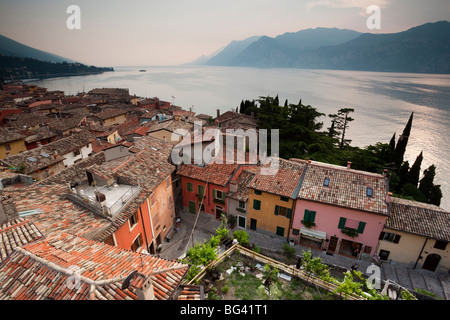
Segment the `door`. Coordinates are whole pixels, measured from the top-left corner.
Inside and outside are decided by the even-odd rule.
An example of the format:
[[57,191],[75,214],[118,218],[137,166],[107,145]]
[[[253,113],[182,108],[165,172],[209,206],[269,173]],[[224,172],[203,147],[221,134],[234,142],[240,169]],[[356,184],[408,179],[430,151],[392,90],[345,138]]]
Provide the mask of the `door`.
[[276,231],[276,235],[279,236],[284,236],[284,228],[279,226],[277,226]]
[[216,219],[220,219],[222,218],[223,208],[220,206],[216,206]]
[[196,202],[194,201],[189,201],[189,213],[191,213],[195,214],[196,212]]
[[441,259],[441,256],[437,254],[429,254],[426,259],[424,263],[422,268],[427,270],[434,271],[435,271]]
[[338,238],[333,236],[330,239],[328,247],[327,252],[332,253],[334,253],[336,249],[338,241]]
[[251,219],[250,224],[250,228],[251,230],[256,231],[257,220],[252,218]]
[[245,229],[246,227],[246,218],[241,216],[238,216],[238,226]]

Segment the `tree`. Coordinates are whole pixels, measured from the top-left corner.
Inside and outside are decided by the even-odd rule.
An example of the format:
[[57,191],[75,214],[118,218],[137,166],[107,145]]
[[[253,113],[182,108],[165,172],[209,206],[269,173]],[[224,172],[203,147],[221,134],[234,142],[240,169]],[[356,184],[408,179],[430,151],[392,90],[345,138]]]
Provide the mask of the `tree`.
[[423,158],[423,150],[416,159],[414,163],[411,167],[408,173],[407,180],[407,182],[417,187],[419,182],[420,170],[421,165]]
[[406,126],[405,127],[402,134],[399,138],[397,142],[396,149],[395,147],[393,158],[397,170],[399,170],[404,158],[404,154],[406,150],[407,145],[411,130],[412,126],[413,116],[414,112],[412,112]]
[[346,131],[348,127],[348,123],[354,120],[354,119],[349,116],[350,113],[354,112],[354,108],[343,108],[339,110],[337,114],[329,114],[329,116],[332,120],[332,124],[333,132],[330,132],[331,136],[335,135],[339,135],[340,137],[340,141],[339,146],[342,150],[343,147],[348,145],[351,141],[352,140],[345,139],[345,137]]
[[424,171],[424,175],[420,182],[419,186],[419,190],[423,193],[427,200],[427,203],[433,204],[439,206],[441,201],[442,195],[441,188],[440,190],[440,185],[434,185],[434,181],[436,166],[432,165]]

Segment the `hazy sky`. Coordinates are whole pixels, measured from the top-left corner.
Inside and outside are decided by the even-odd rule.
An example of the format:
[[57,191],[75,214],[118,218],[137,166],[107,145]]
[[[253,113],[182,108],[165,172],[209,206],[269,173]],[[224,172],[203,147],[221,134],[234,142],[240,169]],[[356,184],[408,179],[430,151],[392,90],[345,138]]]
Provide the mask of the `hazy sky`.
[[[0,34],[35,48],[57,54],[84,63],[100,66],[171,65],[193,61],[203,54],[208,55],[225,46],[233,40],[241,40],[254,35],[276,36],[286,32],[294,32],[304,29],[320,27],[332,27],[352,29],[362,32],[390,33],[402,31],[424,23],[450,19],[450,1],[446,0],[262,0],[162,0],[158,1],[148,0],[80,0],[0,0]],[[369,30],[366,25],[366,21],[370,15],[365,12],[369,5],[378,5],[381,9],[381,30]],[[65,24],[70,15],[66,13],[68,5],[78,5],[81,10],[81,30],[69,30]]]

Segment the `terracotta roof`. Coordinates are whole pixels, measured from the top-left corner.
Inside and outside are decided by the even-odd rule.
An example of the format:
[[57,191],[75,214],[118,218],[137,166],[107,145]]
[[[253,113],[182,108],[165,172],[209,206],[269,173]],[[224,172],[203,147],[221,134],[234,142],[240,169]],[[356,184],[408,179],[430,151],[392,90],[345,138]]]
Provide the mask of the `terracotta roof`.
[[8,128],[0,127],[0,144],[4,144],[10,142],[12,142],[18,140],[25,139],[26,137],[26,135],[22,134],[17,130],[12,128]]
[[27,216],[27,219],[33,222],[40,231],[47,236],[56,233],[68,232],[77,235],[92,239],[95,239],[100,233],[111,225],[110,221],[97,215],[85,208],[73,203],[66,198],[67,186],[63,185],[54,184],[42,186],[36,184],[29,187],[20,189],[18,188],[4,190],[4,194],[11,197],[20,216],[21,212],[40,209],[43,212]]
[[212,183],[218,185],[225,186],[234,175],[239,166],[238,164],[218,164],[214,163],[203,166],[194,165],[190,164],[183,164],[180,169],[177,173],[178,175],[194,179],[205,182]]
[[[272,163],[262,166],[261,168],[249,184],[249,188],[258,190],[286,197],[294,198],[297,196],[299,183],[305,168],[305,163],[287,160],[281,158],[277,158],[279,162],[278,168]],[[262,172],[263,167],[268,172]],[[272,170],[271,165],[274,166]]]
[[35,241],[39,239],[44,237],[40,230],[30,220],[22,218],[18,218],[4,224],[0,226],[0,262],[4,261],[9,255],[13,252],[14,248],[22,246]]
[[96,116],[101,119],[104,120],[121,115],[125,114],[130,110],[121,108],[114,108],[116,109],[112,109],[103,111],[93,114],[95,116]]
[[169,120],[163,121],[159,123],[150,126],[148,132],[152,132],[162,130],[166,130],[172,132],[176,130],[177,129],[184,129],[190,131],[193,129],[193,124],[188,122],[177,120],[171,119]]
[[[155,299],[166,300],[171,298],[188,269],[188,265],[174,261],[162,259],[154,256],[140,254],[115,247],[102,243],[63,233],[17,249],[0,267],[0,299],[29,300],[43,299],[66,300],[134,300],[138,298],[138,290],[143,288],[144,279],[151,277]],[[128,288],[122,290],[122,285],[127,277],[134,271],[138,271],[131,278]]]
[[93,134],[88,131],[82,131],[80,132],[44,145],[38,148],[32,149],[13,156],[11,156],[1,161],[5,164],[18,167],[25,163],[25,173],[28,174],[47,167],[53,164],[64,160],[64,155],[89,144],[93,138]]
[[[348,208],[367,211],[373,213],[384,215],[388,215],[388,207],[386,203],[387,189],[387,179],[379,174],[356,170],[345,167],[323,163],[312,161],[307,166],[301,187],[298,193],[300,199],[310,200]],[[372,188],[373,196],[367,196],[367,188]],[[324,180],[329,177],[329,186],[324,186]]]
[[248,186],[251,181],[254,177],[259,169],[259,166],[250,166],[247,168],[243,169],[239,175],[234,177],[229,183],[236,183],[237,188],[235,193],[230,191],[227,193],[227,197],[241,201],[245,202],[248,198]]
[[390,216],[385,223],[385,227],[388,228],[415,234],[436,239],[439,240],[450,241],[450,213],[445,211],[439,207],[415,201],[391,197],[390,208]]

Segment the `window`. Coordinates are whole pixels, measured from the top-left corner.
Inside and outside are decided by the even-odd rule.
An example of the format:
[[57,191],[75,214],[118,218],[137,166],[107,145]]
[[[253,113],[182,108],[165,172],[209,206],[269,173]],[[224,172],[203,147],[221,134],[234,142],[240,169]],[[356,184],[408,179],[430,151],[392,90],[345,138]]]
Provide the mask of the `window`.
[[245,209],[245,202],[243,201],[239,201],[238,207],[242,209]]
[[73,151],[74,156],[77,156],[81,154],[79,153],[81,153],[79,149],[77,149]]
[[173,209],[173,205],[174,206],[172,194],[169,194],[168,198],[169,208],[172,209]]
[[200,185],[198,185],[198,194],[202,196],[204,195],[204,186]]
[[300,230],[298,229],[292,229],[292,235],[297,235],[295,236],[299,235]]
[[369,197],[373,197],[373,189],[371,187],[367,187],[366,192],[367,196]]
[[280,236],[284,236],[284,228],[279,226],[277,226],[276,231],[276,235]]
[[276,205],[274,214],[276,215],[280,215],[285,217],[290,218],[292,214],[292,209]]
[[137,223],[138,223],[139,219],[138,213],[136,212],[130,217],[129,222],[131,230]]
[[153,206],[156,202],[156,200],[155,193],[152,193],[150,197],[150,205]]
[[304,222],[311,222],[311,223],[315,221],[316,211],[312,211],[305,209],[305,211],[303,219]]
[[223,199],[223,192],[219,190],[216,190],[215,194],[215,198],[218,199]]
[[187,191],[192,192],[193,192],[193,184],[189,182],[187,182]]
[[288,202],[290,200],[288,199],[290,198],[281,196],[280,199],[282,201]]
[[372,250],[372,247],[370,246],[365,246],[364,249],[363,253],[368,254],[370,254]]
[[323,186],[329,187],[330,179],[331,178],[326,177],[324,180]]
[[261,195],[262,193],[262,192],[258,190],[254,190],[254,194],[257,195]]
[[381,232],[380,235],[379,240],[382,240],[395,243],[399,243],[401,236],[397,234],[388,232]]
[[447,245],[447,242],[445,241],[436,240],[434,247],[434,248],[438,249],[445,250]]
[[380,259],[384,261],[387,261],[388,259],[388,257],[390,253],[390,251],[384,250],[380,250],[379,255]]
[[254,200],[253,203],[253,209],[258,210],[260,210],[261,206],[261,201],[257,200]]
[[5,150],[7,151],[11,151],[11,147],[10,144],[5,144]]
[[143,243],[143,239],[141,234],[139,234],[136,238],[131,246],[131,250],[133,251],[137,251],[142,245]]
[[166,181],[166,189],[170,188],[171,184],[170,182],[170,178],[167,178]]

